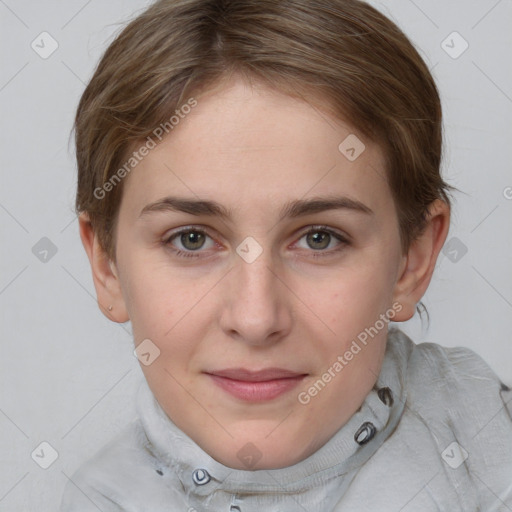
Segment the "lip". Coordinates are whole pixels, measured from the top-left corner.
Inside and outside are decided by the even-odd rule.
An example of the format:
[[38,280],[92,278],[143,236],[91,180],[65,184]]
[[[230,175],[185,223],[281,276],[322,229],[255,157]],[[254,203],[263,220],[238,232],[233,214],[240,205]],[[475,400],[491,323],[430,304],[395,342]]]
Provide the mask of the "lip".
[[306,374],[294,372],[289,370],[277,368],[269,368],[257,371],[253,371],[242,368],[232,368],[217,371],[205,372],[213,381],[217,385],[225,391],[238,398],[247,401],[254,402],[258,402],[271,400],[293,389],[302,381]]

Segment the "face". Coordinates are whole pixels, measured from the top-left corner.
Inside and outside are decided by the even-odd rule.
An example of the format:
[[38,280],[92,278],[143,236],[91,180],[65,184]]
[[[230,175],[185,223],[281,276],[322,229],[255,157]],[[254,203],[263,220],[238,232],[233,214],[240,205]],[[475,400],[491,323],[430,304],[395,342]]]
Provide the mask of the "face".
[[[386,180],[382,151],[349,125],[304,102],[267,88],[234,80],[197,98],[198,104],[155,149],[151,150],[126,179],[117,228],[116,269],[126,310],[132,324],[136,345],[149,339],[161,353],[150,365],[141,365],[152,392],[173,422],[216,460],[232,468],[248,469],[239,450],[253,450],[259,460],[251,469],[280,468],[302,461],[326,443],[357,410],[377,379],[385,348],[388,321],[398,309],[395,290],[403,262],[396,211]],[[376,326],[379,333],[363,342],[365,329]],[[364,150],[355,143],[354,135],[365,145]]]

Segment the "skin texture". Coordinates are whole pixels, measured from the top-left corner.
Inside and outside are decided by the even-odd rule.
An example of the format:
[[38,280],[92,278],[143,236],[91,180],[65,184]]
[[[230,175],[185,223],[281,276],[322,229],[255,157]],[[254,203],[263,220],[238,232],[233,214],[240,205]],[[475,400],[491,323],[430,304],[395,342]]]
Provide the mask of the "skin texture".
[[[155,396],[172,421],[216,460],[233,468],[248,469],[236,453],[248,443],[253,443],[262,456],[253,469],[282,468],[303,460],[324,445],[357,410],[373,386],[379,372],[385,348],[387,325],[307,404],[300,403],[297,396],[319,379],[365,328],[372,326],[395,303],[395,323],[411,318],[430,281],[435,264],[449,227],[449,208],[440,200],[432,204],[427,228],[404,255],[401,251],[397,214],[385,176],[382,152],[378,146],[358,135],[354,129],[305,102],[235,77],[223,86],[196,97],[198,104],[126,179],[116,233],[116,263],[109,262],[85,214],[80,215],[80,234],[91,264],[99,304],[103,312],[116,323],[131,320],[136,345],[149,338],[160,350],[160,356],[142,370]],[[256,403],[239,400],[218,387],[205,372],[235,367],[258,370],[274,366],[307,374],[297,387],[271,400]],[[169,195],[218,202],[231,211],[230,219],[167,210],[142,214],[142,208]],[[341,196],[364,203],[372,214],[347,208],[317,212],[295,218],[279,218],[280,209],[291,200]],[[365,151],[352,163],[337,148],[349,134],[355,134],[365,143]],[[263,252],[249,264],[236,251],[248,236],[256,240]],[[178,236],[169,241],[177,227],[200,226],[208,233],[204,240]],[[347,239],[347,244],[317,228],[309,237],[305,232],[314,225],[324,225]],[[178,257],[171,249],[191,252],[199,257]]]

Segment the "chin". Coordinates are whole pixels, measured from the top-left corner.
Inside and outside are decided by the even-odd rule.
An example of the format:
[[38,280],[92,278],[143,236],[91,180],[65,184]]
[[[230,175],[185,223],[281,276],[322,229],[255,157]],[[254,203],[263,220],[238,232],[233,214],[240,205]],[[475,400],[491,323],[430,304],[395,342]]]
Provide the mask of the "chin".
[[287,456],[280,457],[272,456],[266,456],[253,445],[246,443],[248,444],[240,449],[242,461],[236,456],[234,459],[231,453],[227,458],[217,461],[228,467],[233,469],[250,471],[279,469],[294,465],[299,461],[292,460]]
[[[312,445],[304,439],[300,439],[290,435],[290,430],[281,425],[277,426],[274,421],[272,428],[262,428],[260,423],[259,428],[253,428],[254,435],[251,435],[251,429],[245,429],[240,425],[240,435],[233,434],[234,439],[230,445],[212,446],[206,449],[214,459],[226,466],[234,469],[247,470],[263,470],[284,468],[298,463],[309,455],[308,450]],[[297,446],[308,448],[297,451]],[[278,436],[278,429],[282,429]]]

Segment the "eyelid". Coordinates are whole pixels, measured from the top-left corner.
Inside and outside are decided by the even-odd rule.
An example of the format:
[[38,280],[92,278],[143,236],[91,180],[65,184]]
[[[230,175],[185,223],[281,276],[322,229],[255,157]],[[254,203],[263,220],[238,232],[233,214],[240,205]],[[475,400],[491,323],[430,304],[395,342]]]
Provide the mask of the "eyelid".
[[325,232],[338,241],[338,244],[333,248],[325,250],[321,250],[294,248],[293,251],[298,250],[299,251],[304,250],[309,253],[314,260],[319,260],[323,258],[329,258],[337,256],[343,251],[353,244],[350,236],[339,232],[335,229],[325,225],[311,225],[306,230],[301,232],[294,245],[299,242],[302,238],[310,233]]
[[[196,225],[189,225],[178,228],[171,233],[164,236],[163,240],[163,244],[166,245],[170,244],[171,240],[177,237],[183,233],[194,232],[198,232],[205,235],[214,240],[214,237],[210,234],[210,230],[202,226]],[[187,252],[202,252],[200,251],[190,251]]]
[[208,234],[208,229],[202,226],[198,225],[188,225],[177,228],[170,233],[164,236],[164,240],[169,240],[184,232],[195,231],[202,232],[200,233]]
[[348,234],[339,231],[329,226],[325,225],[318,224],[316,225],[311,225],[304,230],[300,232],[300,238],[307,234],[311,232],[324,231],[337,237],[346,243],[351,243],[351,238]]
[[[327,257],[335,253],[345,246],[351,244],[351,236],[340,232],[335,229],[325,225],[316,224],[308,226],[294,236],[298,239],[293,243],[296,243],[306,235],[312,233],[323,231],[328,233],[340,242],[338,247],[328,250],[316,250],[311,249],[310,251],[314,257]],[[182,233],[193,232],[199,232],[214,240],[215,245],[219,245],[209,233],[209,229],[199,225],[189,225],[178,228],[168,235],[164,237],[162,244],[167,247],[172,245],[171,241]],[[200,253],[207,252],[200,249],[196,251],[173,248],[171,250],[177,255],[188,255],[188,257],[203,257]],[[204,258],[209,257],[204,255]]]

